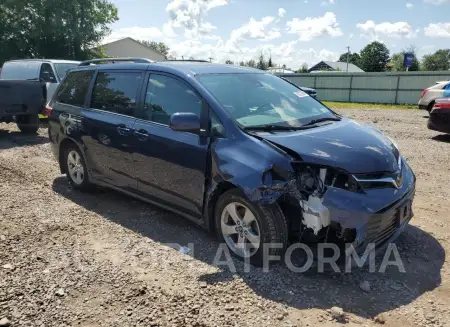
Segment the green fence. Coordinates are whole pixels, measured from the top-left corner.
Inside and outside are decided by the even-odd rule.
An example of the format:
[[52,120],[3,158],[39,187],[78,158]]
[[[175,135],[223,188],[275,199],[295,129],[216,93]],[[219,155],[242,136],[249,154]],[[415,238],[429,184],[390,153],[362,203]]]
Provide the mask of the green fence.
[[450,71],[445,72],[406,72],[384,73],[316,73],[294,74],[279,74],[299,86],[316,88],[319,100],[329,101],[373,103],[402,104],[417,104],[423,90],[428,87],[434,85],[437,81],[450,80]]

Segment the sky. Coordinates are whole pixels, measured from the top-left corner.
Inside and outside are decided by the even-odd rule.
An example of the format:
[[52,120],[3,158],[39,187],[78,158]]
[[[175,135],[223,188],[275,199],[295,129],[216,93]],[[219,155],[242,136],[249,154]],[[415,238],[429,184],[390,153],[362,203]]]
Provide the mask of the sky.
[[227,60],[238,62],[244,60],[257,59],[261,52],[271,57],[276,65],[285,65],[292,69],[299,69],[305,62],[310,67],[322,60],[336,61],[349,45],[351,52],[358,52],[370,42],[376,40],[384,43],[392,53],[401,51],[412,45],[416,47],[419,58],[438,49],[450,47],[450,0],[251,0],[111,0],[118,8],[119,20],[111,25],[112,33],[103,41],[108,42],[128,37],[140,40],[162,41],[170,47],[170,54],[178,59],[185,58],[203,59],[223,63]]

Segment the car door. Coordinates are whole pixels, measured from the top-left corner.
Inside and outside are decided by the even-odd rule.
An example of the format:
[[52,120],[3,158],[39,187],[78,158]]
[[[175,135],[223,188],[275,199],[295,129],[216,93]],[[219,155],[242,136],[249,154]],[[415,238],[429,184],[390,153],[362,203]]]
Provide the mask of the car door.
[[138,105],[138,98],[144,75],[142,71],[99,70],[95,77],[95,81],[91,87],[93,92],[88,100],[89,109],[83,111],[84,143],[86,147],[86,151],[91,170],[91,175],[95,178],[125,190],[132,191],[138,187],[134,174],[132,148],[134,141],[135,111]]
[[57,80],[56,75],[52,67],[49,63],[42,63],[40,69],[39,77],[42,81],[46,83],[47,91],[47,103],[51,100],[54,93],[58,85],[58,81]]
[[138,182],[138,190],[141,195],[193,216],[200,216],[202,213],[209,138],[191,133],[173,131],[168,127],[171,114],[178,112],[189,112],[194,113],[201,117],[202,110],[207,110],[205,102],[187,83],[176,77],[169,75],[152,73],[147,75],[147,87],[143,91],[144,104],[143,109],[135,124],[135,158],[136,166],[135,175]]

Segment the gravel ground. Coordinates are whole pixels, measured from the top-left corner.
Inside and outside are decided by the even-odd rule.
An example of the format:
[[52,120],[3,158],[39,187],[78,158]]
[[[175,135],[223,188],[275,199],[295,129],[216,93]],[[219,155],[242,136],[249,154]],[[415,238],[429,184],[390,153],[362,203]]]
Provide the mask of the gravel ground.
[[[450,283],[449,266],[445,253],[449,250],[450,174],[449,168],[450,138],[427,130],[424,112],[413,110],[340,110],[353,118],[375,125],[396,141],[417,175],[418,180],[412,224],[397,242],[407,273],[401,273],[393,266],[384,273],[370,273],[365,269],[354,270],[350,273],[300,274],[289,271],[284,265],[277,265],[268,274],[256,268],[245,274],[243,264],[236,263],[236,274],[212,265],[217,242],[207,233],[180,217],[115,192],[101,189],[89,194],[79,193],[68,187],[65,176],[61,176],[50,149],[45,129],[40,129],[38,137],[22,136],[13,125],[0,125],[0,326],[275,326],[336,326],[344,322],[349,326],[450,326]],[[176,243],[194,248],[194,258],[169,247],[166,243]],[[365,286],[367,293],[359,287],[362,281]]]

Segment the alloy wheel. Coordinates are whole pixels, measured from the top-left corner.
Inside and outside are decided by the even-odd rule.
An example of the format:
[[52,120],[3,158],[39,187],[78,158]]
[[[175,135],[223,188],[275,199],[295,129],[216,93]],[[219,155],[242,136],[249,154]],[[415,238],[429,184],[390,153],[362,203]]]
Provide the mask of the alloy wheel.
[[221,232],[230,250],[240,257],[250,257],[256,253],[260,246],[261,235],[259,226],[255,216],[247,206],[237,202],[232,202],[223,209],[221,217]]
[[67,161],[68,165],[68,171],[70,176],[72,180],[75,184],[80,185],[83,183],[85,174],[84,173],[84,167],[82,163],[81,158],[78,152],[74,150],[73,150],[68,153]]

